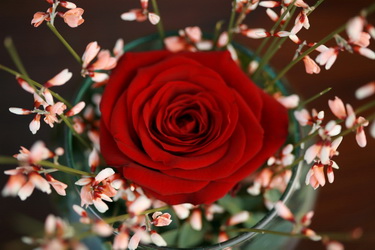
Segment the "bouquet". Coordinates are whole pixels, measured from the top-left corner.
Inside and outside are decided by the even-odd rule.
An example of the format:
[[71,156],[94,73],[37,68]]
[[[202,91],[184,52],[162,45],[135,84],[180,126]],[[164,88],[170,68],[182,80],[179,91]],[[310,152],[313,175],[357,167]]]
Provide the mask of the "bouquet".
[[[24,243],[48,249],[112,247],[118,249],[173,247],[210,247],[218,249],[239,246],[250,249],[291,247],[295,239],[305,238],[321,242],[329,248],[341,249],[343,236],[316,232],[311,227],[314,190],[334,181],[340,144],[346,135],[354,133],[356,142],[361,148],[367,145],[366,133],[374,134],[371,96],[375,88],[371,81],[356,91],[357,98],[369,100],[355,109],[341,98],[333,96],[323,108],[306,109],[332,90],[326,86],[303,100],[291,92],[283,77],[295,65],[303,65],[307,74],[318,74],[324,69],[332,68],[339,55],[354,53],[371,60],[375,59],[375,54],[369,45],[375,34],[369,18],[374,9],[374,4],[360,10],[343,25],[320,40],[305,37],[304,30],[310,28],[310,20],[323,2],[285,1],[227,1],[227,20],[218,20],[209,33],[203,33],[198,26],[180,27],[178,32],[167,32],[168,20],[156,1],[134,1],[131,9],[125,9],[120,17],[143,27],[154,28],[157,34],[140,38],[126,44],[120,38],[111,50],[104,49],[99,42],[89,41],[79,54],[60,29],[62,25],[79,30],[88,22],[84,9],[77,2],[47,0],[48,10],[34,13],[31,24],[38,29],[44,27],[50,30],[78,63],[78,72],[85,80],[73,79],[76,73],[67,66],[49,79],[38,80],[30,76],[11,38],[5,39],[5,45],[15,65],[15,69],[1,64],[0,69],[13,75],[34,105],[8,107],[11,113],[31,118],[28,127],[29,133],[36,134],[48,129],[43,124],[55,129],[63,128],[51,146],[39,140],[22,147],[13,157],[1,156],[0,163],[15,164],[16,168],[4,171],[9,178],[2,191],[3,196],[17,196],[24,201],[37,189],[62,196],[57,205],[62,217],[48,215],[45,228],[23,239]],[[275,71],[267,65],[284,42],[291,44],[290,62]],[[245,21],[254,13],[263,13],[272,23],[268,27]],[[75,81],[78,88],[76,96],[58,94],[57,88]],[[250,50],[233,39],[246,43],[253,39],[262,41]],[[355,230],[348,239],[358,238],[361,230]]]

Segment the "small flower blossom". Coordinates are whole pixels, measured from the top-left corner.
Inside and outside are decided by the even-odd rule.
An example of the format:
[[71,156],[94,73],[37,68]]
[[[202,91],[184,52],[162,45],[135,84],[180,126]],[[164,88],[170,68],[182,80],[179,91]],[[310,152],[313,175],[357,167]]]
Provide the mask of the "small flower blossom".
[[63,18],[65,23],[67,23],[70,27],[74,28],[79,26],[80,25],[84,22],[84,18],[83,20],[82,15],[84,12],[85,11],[81,8],[74,8],[76,9],[71,9],[63,14]]
[[233,215],[227,220],[226,225],[229,226],[238,225],[238,224],[246,222],[250,217],[250,213],[247,211],[242,211],[238,213],[234,215]]
[[28,244],[37,244],[40,249],[65,249],[84,250],[88,249],[86,246],[79,242],[79,240],[75,238],[74,228],[65,221],[60,218],[53,215],[48,215],[45,222],[45,226],[44,237],[40,239],[24,238],[24,242]]
[[[84,76],[89,76],[94,82],[99,83],[106,82],[109,77],[108,73],[99,72],[97,71],[104,70],[111,70],[116,66],[117,62],[117,58],[112,56],[108,50],[104,50],[100,51],[100,47],[96,42],[92,42],[87,45],[85,52],[82,57],[82,63],[83,61],[81,75]],[[94,62],[92,62],[96,56],[97,60]]]
[[114,172],[112,168],[107,168],[102,170],[97,174],[95,178],[93,177],[84,177],[78,180],[75,184],[82,186],[80,194],[81,198],[81,206],[87,206],[93,204],[99,212],[103,213],[109,209],[108,205],[102,201],[104,200],[107,201],[112,202],[111,197],[115,196],[117,192],[115,188],[112,187],[112,183],[117,177]]
[[155,212],[152,216],[153,219],[152,222],[153,225],[158,227],[167,226],[172,222],[171,217],[172,216],[168,213],[164,213],[164,214],[161,212]]
[[328,70],[330,69],[336,60],[338,55],[338,50],[333,48],[328,48],[320,53],[316,58],[316,62],[322,66],[325,65],[325,69]]
[[372,81],[361,87],[356,90],[355,95],[357,99],[364,99],[374,94],[375,94],[375,81]]
[[148,0],[142,0],[140,1],[142,9],[132,9],[128,12],[126,12],[121,15],[121,19],[125,21],[135,21],[142,22],[148,20],[149,20],[151,24],[155,25],[159,23],[160,19],[160,17],[156,14],[152,12],[148,11]]
[[162,236],[155,231],[151,231],[151,239],[154,244],[159,247],[162,247],[167,246],[167,242],[162,238]]
[[48,13],[42,12],[36,12],[33,17],[32,21],[31,22],[32,25],[34,25],[34,27],[39,27],[44,21],[48,21],[50,16]]
[[305,56],[303,59],[303,61],[305,65],[305,67],[306,73],[311,74],[319,74],[320,72],[320,67],[316,64],[314,60],[312,60],[309,56]]
[[288,109],[292,109],[297,107],[299,103],[300,100],[298,95],[295,94],[287,96],[283,96],[282,94],[278,92],[279,93],[274,94],[274,98],[286,108]]

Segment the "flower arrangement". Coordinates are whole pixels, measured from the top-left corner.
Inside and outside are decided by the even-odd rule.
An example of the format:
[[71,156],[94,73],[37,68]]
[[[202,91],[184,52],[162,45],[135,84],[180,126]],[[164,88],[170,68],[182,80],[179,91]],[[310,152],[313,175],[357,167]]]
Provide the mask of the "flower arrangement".
[[[331,68],[340,52],[356,53],[369,59],[375,59],[375,53],[368,47],[375,34],[368,17],[374,10],[374,5],[364,9],[338,29],[319,41],[304,39],[302,29],[309,29],[309,17],[323,1],[308,3],[301,1],[234,1],[228,6],[229,20],[217,23],[212,35],[203,36],[199,27],[188,27],[167,36],[163,24],[164,20],[155,1],[133,1],[140,7],[123,13],[120,18],[127,21],[149,22],[157,27],[159,38],[151,38],[146,45],[139,41],[136,46],[125,46],[120,39],[112,51],[102,49],[97,42],[90,42],[81,57],[57,29],[62,21],[72,28],[83,29],[85,13],[72,2],[48,0],[48,11],[35,13],[31,22],[34,27],[48,26],[81,66],[80,73],[86,80],[73,104],[55,92],[56,87],[70,83],[73,73],[67,68],[48,80],[36,81],[29,76],[11,40],[4,42],[16,66],[16,71],[1,64],[0,69],[14,75],[22,88],[34,97],[34,104],[30,108],[9,107],[12,114],[32,116],[29,129],[32,134],[40,133],[44,123],[52,127],[65,123],[66,131],[64,148],[56,146],[53,151],[40,140],[21,149],[13,158],[1,156],[1,163],[19,165],[14,169],[6,170],[5,174],[10,176],[2,191],[3,196],[17,196],[22,200],[27,199],[35,189],[68,197],[80,196],[73,205],[67,200],[63,201],[79,219],[80,227],[53,215],[47,216],[44,236],[23,237],[24,242],[46,248],[86,248],[91,243],[82,237],[96,235],[117,249],[158,246],[187,247],[214,245],[219,248],[230,247],[235,243],[228,239],[241,239],[235,244],[251,239],[256,233],[310,239],[323,242],[329,248],[342,246],[335,237],[315,232],[310,228],[313,212],[289,209],[287,192],[304,193],[302,189],[312,190],[334,181],[334,170],[339,166],[335,163],[343,137],[354,132],[358,146],[365,147],[367,143],[365,132],[367,126],[374,137],[373,115],[362,116],[363,112],[370,111],[374,104],[371,100],[355,110],[337,97],[329,101],[328,106],[335,118],[327,120],[327,112],[313,109],[311,113],[305,107],[330,90],[323,89],[303,102],[295,95],[288,94],[279,80],[297,63],[304,64],[306,73],[317,74],[321,71],[320,67]],[[276,74],[266,65],[283,42],[293,43],[295,54],[293,60]],[[245,25],[245,18],[256,11],[265,12],[274,24],[269,28],[261,28]],[[242,37],[263,40],[253,53],[234,43],[233,38]],[[283,229],[259,228],[257,223],[271,214],[283,220],[276,222]],[[371,82],[356,91],[357,98],[363,99],[373,94],[375,83]],[[301,170],[303,180],[312,187],[298,187]],[[297,125],[308,128],[307,133],[297,137],[301,133]],[[128,52],[136,48],[142,52]],[[63,163],[63,155],[67,155],[67,161]],[[316,53],[315,61],[310,53]]]

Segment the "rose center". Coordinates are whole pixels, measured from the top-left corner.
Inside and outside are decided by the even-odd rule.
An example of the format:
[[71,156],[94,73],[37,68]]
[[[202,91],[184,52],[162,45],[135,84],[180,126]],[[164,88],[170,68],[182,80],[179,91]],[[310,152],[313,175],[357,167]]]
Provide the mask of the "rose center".
[[199,131],[199,129],[196,121],[192,116],[191,114],[184,114],[179,117],[176,118],[176,124],[181,131],[181,132],[186,133],[198,133]]

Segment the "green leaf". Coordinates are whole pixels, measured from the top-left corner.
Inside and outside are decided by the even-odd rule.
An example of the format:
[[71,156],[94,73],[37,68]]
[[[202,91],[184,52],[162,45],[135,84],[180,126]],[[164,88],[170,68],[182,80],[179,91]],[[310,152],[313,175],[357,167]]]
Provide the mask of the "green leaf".
[[221,206],[232,215],[240,212],[244,210],[242,200],[238,197],[232,197],[228,195],[226,195],[226,196],[219,200],[218,199],[218,204]]
[[201,231],[198,231],[194,230],[188,222],[185,222],[182,226],[179,231],[178,242],[178,247],[181,248],[187,248],[196,246],[202,243],[204,239],[205,230],[204,226]]
[[167,242],[167,246],[175,246],[176,244],[179,232],[179,230],[177,229],[173,229],[160,234],[165,241]]
[[265,192],[264,197],[268,200],[272,202],[277,202],[280,198],[282,194],[281,193],[278,189],[270,189]]

